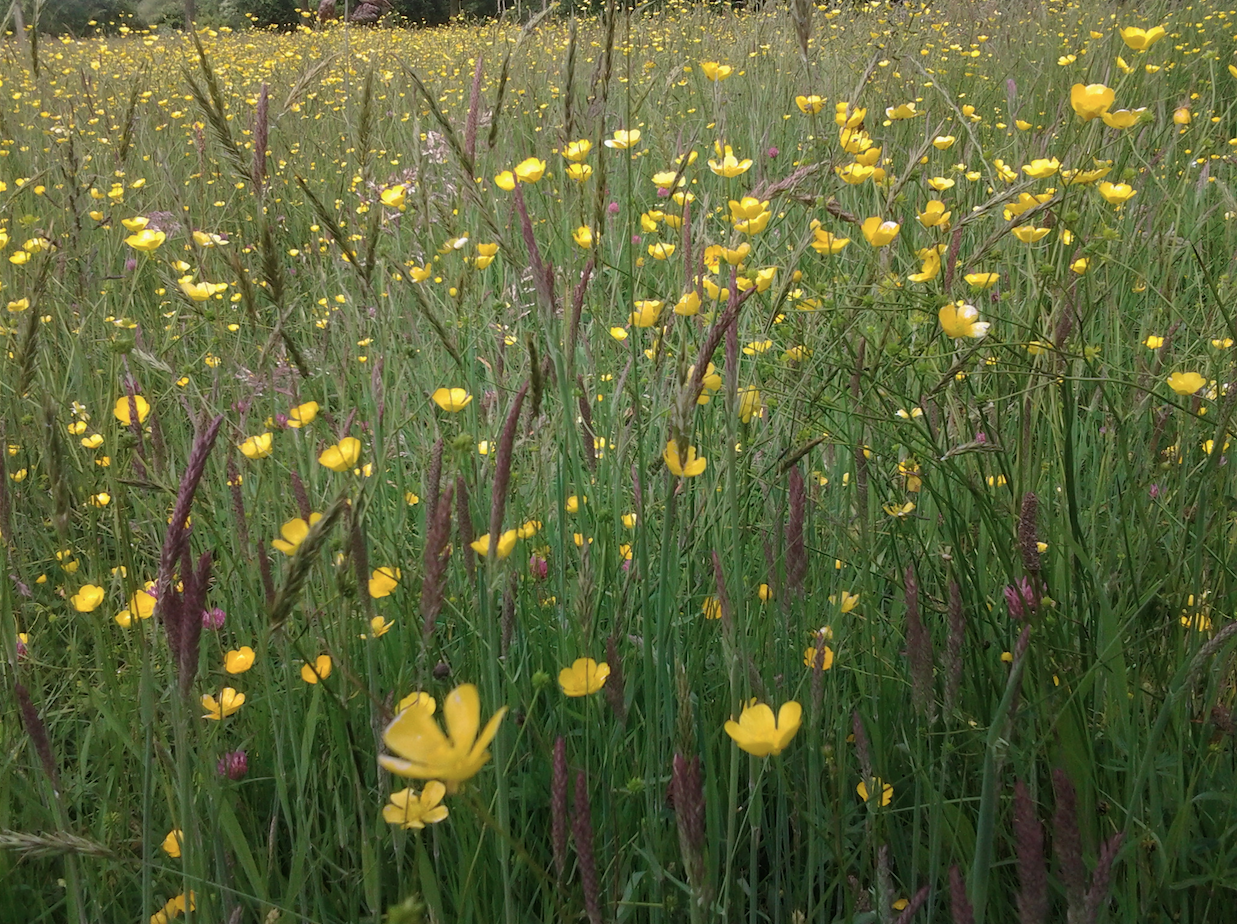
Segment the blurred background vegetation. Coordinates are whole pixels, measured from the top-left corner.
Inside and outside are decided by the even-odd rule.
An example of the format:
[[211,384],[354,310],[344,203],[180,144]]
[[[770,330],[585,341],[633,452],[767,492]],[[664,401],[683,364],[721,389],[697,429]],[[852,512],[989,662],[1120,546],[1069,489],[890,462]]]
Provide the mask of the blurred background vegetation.
[[[184,0],[42,0],[23,0],[22,7],[27,26],[37,22],[40,32],[80,36],[118,30],[124,24],[158,25],[179,28],[184,26],[185,11]],[[304,20],[299,11],[316,11],[317,3],[312,0],[195,0],[195,17],[200,26],[237,28],[250,23],[260,26],[277,25],[292,26]],[[393,22],[440,24],[457,15],[490,16],[501,12],[497,0],[393,0],[394,11]],[[12,30],[11,15],[6,29]],[[338,2],[342,14],[344,0]],[[539,9],[539,5],[531,4],[530,9]],[[586,9],[588,3],[577,5]]]

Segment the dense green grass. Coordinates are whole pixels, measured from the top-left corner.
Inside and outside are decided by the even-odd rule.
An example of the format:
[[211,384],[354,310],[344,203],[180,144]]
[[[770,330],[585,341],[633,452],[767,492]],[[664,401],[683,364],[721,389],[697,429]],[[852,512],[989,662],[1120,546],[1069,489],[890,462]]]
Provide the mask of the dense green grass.
[[[0,921],[143,921],[192,890],[199,921],[361,921],[411,899],[399,921],[895,921],[918,892],[917,920],[969,920],[950,890],[951,867],[979,921],[1227,921],[1234,887],[1233,486],[1229,477],[1233,319],[1234,15],[1218,7],[1134,8],[1079,6],[811,9],[810,42],[801,53],[791,10],[735,15],[697,9],[412,31],[202,34],[200,51],[179,33],[9,47],[1,72],[0,175],[10,258],[2,267],[8,335],[0,376],[0,642]],[[379,770],[383,729],[412,691],[438,700],[466,682],[479,688],[481,720],[508,708],[483,769],[445,799],[447,819],[407,833],[381,817],[389,792],[423,784]],[[699,273],[705,245],[751,243],[736,280],[776,266],[746,301],[708,298],[694,318],[670,311]],[[778,756],[749,756],[722,729],[751,700],[802,704],[802,726]],[[862,107],[885,179],[847,185],[834,105]],[[196,595],[189,555],[178,556],[172,508],[189,497],[190,457],[217,415],[223,418],[192,500],[188,551],[211,556],[211,584]],[[1123,131],[1074,113],[1071,85],[1112,86],[1116,108],[1147,110]],[[454,491],[444,582],[425,581],[433,496]],[[538,523],[502,561],[470,555],[467,539],[489,531],[497,492],[503,531]],[[1048,157],[1137,191],[1117,208],[1090,177],[1029,177],[1020,167]],[[581,656],[609,662],[602,692],[567,698],[557,675]],[[966,299],[992,327],[983,339],[946,337],[937,312]],[[227,612],[197,644],[176,640],[178,581],[189,609]],[[329,514],[292,557],[271,547],[286,522],[311,510]],[[736,231],[727,202],[755,192],[773,214],[759,234]],[[662,461],[668,438],[690,443],[708,463],[697,477],[675,478]],[[1052,229],[1035,244],[1016,239],[1002,210],[1024,192],[1044,197],[1015,223]],[[650,181],[688,151],[686,210]],[[542,179],[504,192],[494,177],[532,156],[548,164]],[[121,612],[148,580],[165,587],[153,618],[127,620]],[[246,696],[235,714],[209,722],[199,700],[230,686]],[[1125,46],[1118,28],[1164,23],[1169,35],[1143,53]],[[858,224],[871,215],[902,222],[889,246],[870,247]],[[703,355],[723,378],[697,406],[688,369]],[[586,137],[592,178],[574,183],[560,149]],[[718,141],[754,163],[732,179],[708,168]],[[345,436],[361,441],[358,461],[333,472],[318,458]],[[167,235],[150,254],[125,244],[137,215]],[[454,386],[473,396],[458,414],[440,409],[430,394]],[[812,222],[852,243],[833,256],[816,252]],[[950,226],[926,227],[917,217],[936,198],[952,211]],[[653,327],[628,319],[645,298],[665,303]],[[321,410],[306,427],[287,427],[288,411],[312,400]],[[369,594],[377,568],[400,569],[390,595]],[[940,245],[940,274],[918,283],[924,249]],[[226,652],[252,647],[253,667],[226,674]],[[830,668],[805,667],[827,625]],[[178,279],[228,285],[197,302]],[[130,392],[151,408],[141,425],[126,426]],[[269,432],[270,456],[248,459],[241,445]],[[324,654],[331,673],[312,685],[301,668]],[[602,145],[616,130],[640,128],[629,150]],[[1168,377],[1201,375],[1197,394],[1177,394]],[[219,761],[241,749],[247,769],[228,778]],[[160,848],[170,829],[184,830],[180,858]],[[914,99],[918,115],[893,121],[880,114]],[[266,127],[269,156],[255,167],[254,137]],[[474,129],[468,127],[473,73],[481,58]],[[705,78],[709,60],[735,67],[724,81]],[[699,758],[699,797],[683,768]],[[726,260],[708,282],[731,286]],[[825,97],[815,116],[794,99]],[[965,275],[1000,273],[982,290]]]

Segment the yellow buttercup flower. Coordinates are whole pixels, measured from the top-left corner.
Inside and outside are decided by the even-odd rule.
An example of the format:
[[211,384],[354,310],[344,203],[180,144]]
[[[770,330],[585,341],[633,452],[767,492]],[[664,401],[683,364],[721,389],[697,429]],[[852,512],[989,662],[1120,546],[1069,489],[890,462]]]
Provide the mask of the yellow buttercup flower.
[[593,658],[577,658],[570,667],[564,668],[559,672],[558,678],[560,686],[564,694],[569,697],[581,697],[593,694],[601,690],[610,674],[610,668],[606,662],[597,663]]
[[[499,560],[507,558],[515,546],[518,536],[517,530],[512,529],[504,532],[499,538],[496,551]],[[488,557],[491,547],[490,534],[487,532],[471,543],[471,547],[481,556]]]
[[508,170],[504,170],[494,176],[494,183],[501,189],[505,191],[511,191],[515,188],[516,180],[514,173]]
[[[122,395],[115,403],[113,412],[116,419],[121,423],[127,426],[131,424],[130,398]],[[150,405],[142,395],[135,395],[132,400],[136,408],[139,423],[144,423],[150,411]]]
[[[386,634],[395,623],[387,620],[382,615],[378,615],[371,618],[370,623],[370,638],[379,638]],[[360,637],[364,639],[367,635],[363,634]]]
[[923,226],[927,228],[942,226],[947,228],[952,212],[945,209],[943,201],[933,199],[929,201],[923,212],[917,215],[918,219]]
[[740,749],[756,757],[777,756],[785,749],[800,728],[802,712],[801,705],[795,701],[788,701],[781,706],[775,719],[772,709],[766,704],[752,700],[742,711],[738,721],[728,720],[723,728]]
[[220,721],[238,711],[246,700],[245,694],[237,692],[234,688],[225,687],[221,692],[218,702],[212,694],[203,695],[200,701],[203,708],[207,710],[203,718],[216,721]]
[[379,763],[384,769],[401,776],[423,779],[436,779],[445,782],[449,790],[475,775],[489,759],[488,745],[493,738],[506,711],[506,706],[499,709],[480,732],[480,701],[476,686],[464,683],[448,695],[444,703],[444,714],[447,731],[444,735],[428,710],[415,706],[405,709],[387,726],[383,736],[384,743],[397,756],[379,755]]
[[296,429],[306,426],[315,419],[319,410],[319,406],[317,402],[310,401],[293,408],[289,411],[287,419],[287,426]]
[[861,226],[863,233],[870,245],[876,248],[887,246],[896,238],[900,230],[900,224],[889,220],[885,220],[878,216],[874,216],[865,219]]
[[1000,158],[996,158],[993,162],[996,174],[1000,179],[1007,183],[1013,183],[1017,178],[1017,173]]
[[711,278],[706,276],[700,280],[702,286],[709,298],[713,300],[727,300],[729,295],[729,289],[718,286]]
[[128,628],[134,616],[140,619],[147,619],[152,616],[157,602],[155,597],[149,591],[153,589],[155,583],[151,581],[146,584],[145,589],[140,589],[133,594],[126,609],[120,611],[115,617],[115,621],[123,628]]
[[[1067,183],[1071,185],[1086,185],[1103,178],[1111,169],[1111,165],[1103,165],[1091,170],[1064,170],[1060,173]],[[1020,195],[1019,203],[1022,212],[1038,203],[1044,202],[1051,198],[1051,192],[1029,197],[1026,193]],[[1011,205],[1006,206],[1007,211],[1015,206]]]
[[474,266],[478,269],[485,269],[493,262],[500,246],[495,242],[477,244],[477,254],[473,260]]
[[605,145],[613,149],[621,150],[633,147],[640,141],[641,133],[639,129],[633,129],[631,130],[616,130],[611,138],[604,141]]
[[893,789],[892,785],[885,783],[878,776],[867,781],[861,780],[856,787],[856,792],[865,803],[873,799],[879,798],[881,806],[887,806],[891,803],[893,796]]
[[441,387],[434,391],[431,397],[434,402],[445,411],[455,413],[464,409],[473,400],[473,396],[468,393],[466,389],[457,387],[453,388]]
[[858,185],[873,177],[875,171],[874,167],[857,163],[852,163],[836,167],[835,171],[839,178],[849,185]]
[[1051,229],[1047,228],[1038,228],[1031,225],[1022,225],[1012,229],[1012,234],[1020,241],[1024,243],[1033,243],[1039,241],[1049,233]]
[[702,610],[703,614],[706,619],[720,619],[722,614],[721,605],[719,601],[713,596],[707,596],[702,603]]
[[700,475],[705,469],[707,465],[707,459],[697,456],[695,447],[689,445],[681,450],[676,440],[672,439],[667,442],[663,455],[664,461],[671,473],[677,477],[691,478]]
[[[711,361],[706,367],[705,374],[702,378],[703,391],[696,403],[703,405],[709,403],[711,393],[720,390],[723,384],[723,380],[720,374],[716,372],[715,366]],[[693,365],[688,368],[687,378],[691,379],[696,367]]]
[[944,136],[937,136],[934,138],[932,143],[935,148],[939,150],[945,150],[952,146],[956,141],[955,136],[949,135]]
[[145,216],[137,216],[129,218],[122,219],[121,224],[129,231],[133,233],[137,233],[143,230],[149,222],[149,218]]
[[1166,35],[1166,29],[1162,26],[1158,25],[1146,30],[1136,27],[1130,27],[1119,29],[1121,38],[1129,48],[1138,51],[1144,51]]
[[979,321],[979,312],[973,305],[960,301],[948,303],[939,310],[938,318],[943,331],[948,337],[980,339],[988,333],[990,322]]
[[866,115],[866,108],[851,107],[850,103],[842,101],[835,104],[835,122],[840,127],[850,129],[858,128],[863,122]]
[[739,200],[730,200],[729,204],[731,215],[731,219],[738,231],[749,234],[755,234],[765,230],[772,215],[768,207],[770,200],[761,200],[755,197],[746,196]]
[[749,386],[740,390],[738,394],[738,414],[742,423],[749,424],[753,416],[758,416],[761,412],[761,394],[757,388]]
[[205,248],[209,248],[229,243],[225,238],[217,234],[209,233],[198,230],[193,230],[192,235],[193,239],[198,246]]
[[383,808],[383,819],[390,824],[398,825],[406,830],[419,830],[430,824],[441,822],[449,816],[448,807],[440,804],[447,791],[443,783],[436,780],[428,781],[418,796],[410,787],[392,793],[389,797],[389,804]]
[[317,657],[312,665],[308,663],[303,664],[300,673],[302,679],[305,683],[313,685],[329,677],[332,669],[332,660],[329,655],[323,654]]
[[566,144],[561,152],[562,156],[569,161],[574,162],[580,162],[589,154],[592,148],[592,144],[590,140],[586,139],[582,139],[577,141],[573,141]]
[[831,595],[828,602],[838,604],[840,612],[844,614],[853,611],[858,604],[861,595],[857,593],[851,593],[847,591],[841,591],[840,595],[836,598]]
[[[804,666],[810,668],[816,668],[817,650],[816,645],[812,645],[804,650]],[[823,647],[823,657],[821,666],[821,670],[826,671],[830,670],[834,662],[834,651],[827,645]]]
[[160,846],[168,856],[174,859],[181,857],[182,852],[181,847],[183,840],[183,831],[179,829],[170,830]]
[[651,179],[655,187],[662,191],[684,186],[687,181],[683,175],[675,170],[666,170],[654,173]]
[[516,166],[514,172],[516,177],[521,183],[532,184],[538,182],[543,176],[546,169],[546,162],[535,157],[529,157]]
[[90,584],[85,584],[68,600],[76,611],[84,613],[92,612],[102,603],[105,597],[105,592],[102,587]]
[[[866,131],[858,127],[842,127],[839,132],[839,144],[846,152],[858,157],[873,147],[874,142]],[[871,165],[872,161],[863,161],[866,165]]]
[[1130,185],[1123,183],[1114,183],[1106,181],[1099,183],[1097,189],[1101,196],[1110,204],[1117,206],[1121,205],[1137,194],[1137,190],[1133,189]]
[[436,702],[433,696],[422,691],[418,691],[409,694],[401,699],[396,708],[396,714],[410,708],[417,708],[422,710],[431,717],[436,711]]
[[1101,114],[1101,118],[1106,125],[1115,129],[1126,129],[1137,123],[1146,109],[1144,107],[1132,110],[1124,109],[1112,111],[1107,111]]
[[1049,177],[1056,173],[1060,168],[1060,162],[1056,157],[1050,158],[1039,158],[1032,160],[1030,164],[1023,165],[1022,171],[1029,176],[1037,179]]
[[979,289],[984,289],[989,288],[999,281],[1000,274],[996,272],[974,272],[965,274],[964,278],[967,283],[974,288]]
[[252,460],[256,460],[268,457],[272,451],[272,435],[269,431],[258,435],[248,437],[237,445],[244,456]]
[[173,919],[185,913],[187,908],[191,910],[196,910],[195,893],[189,891],[187,899],[184,893],[179,894],[166,902],[161,909],[151,916],[149,924],[168,924]]
[[710,169],[714,174],[727,178],[733,178],[742,174],[751,168],[753,162],[749,157],[740,160],[735,157],[729,145],[724,147],[724,152],[718,160],[710,159],[707,162]]
[[1201,375],[1195,372],[1182,372],[1178,371],[1171,374],[1167,379],[1167,383],[1173,391],[1179,395],[1186,396],[1194,395],[1207,384],[1207,380]]
[[698,312],[701,305],[701,300],[699,295],[695,290],[684,294],[676,303],[673,308],[674,313],[681,316],[688,317],[695,316]]
[[796,104],[800,111],[806,114],[813,115],[818,114],[824,107],[825,99],[818,95],[797,95],[795,99]]
[[403,211],[406,207],[406,200],[407,188],[403,183],[383,189],[380,195],[382,203],[388,207]]
[[733,74],[734,70],[733,66],[720,64],[714,61],[701,62],[701,68],[707,78],[711,81],[715,82],[724,80]]
[[1099,117],[1111,107],[1115,97],[1114,90],[1102,84],[1094,84],[1088,85],[1076,84],[1071,87],[1070,99],[1071,105],[1077,115],[1086,121]]
[[923,262],[920,272],[907,275],[908,280],[918,283],[931,281],[941,272],[941,258],[945,245],[937,245],[937,246],[921,249],[916,252],[916,256]]
[[402,575],[400,569],[388,566],[384,566],[374,570],[368,582],[368,592],[371,598],[381,598],[389,596],[398,585]]
[[592,230],[586,225],[581,225],[572,234],[573,239],[577,245],[584,249],[588,249],[592,248],[594,241],[594,236]]
[[647,250],[648,254],[658,260],[665,260],[672,256],[677,246],[671,243],[660,242],[648,246]]
[[160,247],[166,240],[165,232],[144,228],[137,233],[126,238],[125,243],[133,249],[146,253],[152,253]]
[[343,472],[354,467],[359,457],[361,449],[360,440],[354,437],[345,437],[336,444],[327,448],[319,457],[318,461],[324,466],[336,472]]
[[819,253],[826,255],[837,255],[850,243],[850,239],[836,236],[827,230],[818,227],[814,231],[814,240],[810,246]]
[[907,102],[894,107],[888,107],[885,111],[886,117],[892,121],[910,119],[922,114],[916,110],[916,104],[913,102]]
[[272,541],[272,546],[288,556],[294,555],[297,549],[304,540],[312,526],[322,518],[322,513],[313,512],[310,516],[308,522],[299,517],[286,521],[281,527],[281,538]]
[[230,650],[225,654],[224,669],[227,673],[236,674],[245,672],[251,668],[255,660],[255,654],[252,648],[248,646],[243,646],[238,649]]
[[636,327],[645,328],[651,327],[655,324],[663,306],[663,302],[659,300],[636,300],[635,305],[636,311],[629,316],[629,323]]

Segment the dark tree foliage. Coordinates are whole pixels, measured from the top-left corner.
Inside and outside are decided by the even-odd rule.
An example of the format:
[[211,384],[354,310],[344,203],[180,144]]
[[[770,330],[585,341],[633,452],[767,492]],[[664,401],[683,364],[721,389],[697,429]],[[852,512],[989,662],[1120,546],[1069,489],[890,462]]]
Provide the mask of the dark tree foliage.
[[[99,29],[109,30],[121,24],[121,16],[128,18],[135,13],[135,4],[129,0],[48,0],[42,4],[37,24],[41,33],[82,35],[92,33]],[[31,0],[23,0],[26,25],[31,26],[35,24],[35,3]],[[89,26],[90,21],[97,22],[96,26]]]
[[[40,31],[48,33],[82,35],[112,30],[123,22],[135,25],[157,23],[172,27],[182,27],[184,23],[184,0],[45,0],[38,23]],[[278,26],[290,28],[313,20],[302,17],[301,10],[317,11],[317,0],[195,0],[195,19],[201,25],[244,25],[247,21],[257,26]],[[443,24],[454,15],[481,17],[496,15],[498,0],[392,0],[393,9],[388,21],[393,24]],[[34,23],[34,0],[23,0],[27,24]],[[338,15],[342,18],[346,0],[337,0]],[[360,0],[347,0],[349,6],[355,6]]]
[[[280,25],[289,26],[297,24],[303,21],[299,11],[309,7],[297,3],[296,0],[246,0],[235,5],[241,12],[253,14],[255,23],[262,25]],[[312,6],[316,11],[316,3]]]

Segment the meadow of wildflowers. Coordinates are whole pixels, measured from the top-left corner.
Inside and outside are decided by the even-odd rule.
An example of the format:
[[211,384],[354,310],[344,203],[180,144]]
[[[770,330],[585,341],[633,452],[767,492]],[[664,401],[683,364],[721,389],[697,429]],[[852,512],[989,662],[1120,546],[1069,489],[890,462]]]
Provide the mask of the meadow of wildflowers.
[[8,36],[0,74],[0,748],[0,921],[407,922],[1212,922],[1231,921],[1237,874],[1236,490],[1227,466],[1236,397],[1237,13],[1217,4],[1068,3],[815,6],[798,1],[749,13],[671,4],[413,30],[302,27],[298,33],[144,30],[80,39]]

